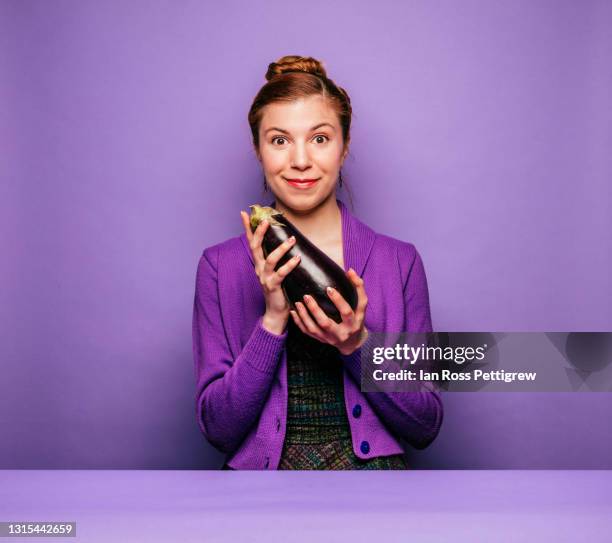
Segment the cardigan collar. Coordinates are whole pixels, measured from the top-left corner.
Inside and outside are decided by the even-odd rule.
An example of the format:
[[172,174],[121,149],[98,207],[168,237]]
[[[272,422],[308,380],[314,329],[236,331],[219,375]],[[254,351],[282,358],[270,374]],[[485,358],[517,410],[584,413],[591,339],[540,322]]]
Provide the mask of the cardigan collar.
[[[357,219],[340,199],[335,199],[341,212],[342,229],[343,257],[346,272],[351,267],[356,271],[357,275],[362,276],[363,272],[374,242],[376,234],[372,229]],[[254,264],[252,255],[246,235],[243,231],[240,237],[247,252],[251,263]],[[272,201],[269,206],[274,207],[276,201]]]

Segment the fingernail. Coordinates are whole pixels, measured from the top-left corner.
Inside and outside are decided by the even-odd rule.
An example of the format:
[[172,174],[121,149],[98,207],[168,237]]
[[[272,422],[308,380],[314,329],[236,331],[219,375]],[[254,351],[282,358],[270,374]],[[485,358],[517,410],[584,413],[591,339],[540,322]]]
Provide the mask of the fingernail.
[[300,255],[295,255],[293,258],[293,260],[298,261],[300,259]]
[[291,236],[288,240],[290,244],[293,244],[296,240],[295,236]]
[[331,295],[335,294],[335,289],[331,287],[327,287],[327,293]]
[[304,300],[307,301],[307,302],[312,300],[312,297],[309,295],[304,295]]

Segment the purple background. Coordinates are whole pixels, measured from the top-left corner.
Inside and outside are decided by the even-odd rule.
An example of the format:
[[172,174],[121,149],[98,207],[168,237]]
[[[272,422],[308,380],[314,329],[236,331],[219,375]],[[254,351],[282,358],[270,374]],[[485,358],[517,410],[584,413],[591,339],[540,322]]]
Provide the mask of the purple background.
[[[241,233],[239,210],[262,200],[262,175],[252,151],[246,115],[270,62],[285,54],[311,55],[324,60],[330,76],[349,91],[354,109],[352,145],[344,176],[355,194],[355,214],[375,230],[414,243],[422,255],[428,276],[435,329],[456,331],[612,331],[610,209],[612,98],[612,3],[604,1],[306,2],[297,8],[278,2],[113,1],[100,2],[3,0],[0,4],[0,230],[2,234],[0,321],[0,468],[215,468],[223,459],[200,435],[194,416],[195,385],[191,346],[191,317],[197,261],[204,247]],[[432,447],[411,455],[415,468],[533,468],[612,467],[611,394],[468,394],[445,395],[445,423]]]

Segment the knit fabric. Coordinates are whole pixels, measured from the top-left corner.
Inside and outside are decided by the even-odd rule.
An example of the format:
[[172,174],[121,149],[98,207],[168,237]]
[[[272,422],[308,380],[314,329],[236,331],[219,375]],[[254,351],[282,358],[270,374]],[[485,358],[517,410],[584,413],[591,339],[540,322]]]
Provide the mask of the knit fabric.
[[285,440],[278,470],[407,469],[402,455],[382,456],[364,460],[359,459],[353,452],[350,429],[345,407],[343,385],[343,363],[334,347],[320,342],[304,333],[290,320],[288,326],[287,350],[288,370],[288,416]]

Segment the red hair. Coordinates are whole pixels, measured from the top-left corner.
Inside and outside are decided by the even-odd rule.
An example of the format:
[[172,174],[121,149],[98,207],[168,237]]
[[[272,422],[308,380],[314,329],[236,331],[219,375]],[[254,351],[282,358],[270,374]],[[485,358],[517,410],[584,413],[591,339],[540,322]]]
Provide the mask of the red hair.
[[350,99],[347,92],[327,77],[326,70],[319,61],[311,57],[291,56],[285,56],[270,64],[266,74],[267,81],[256,95],[249,111],[248,118],[255,147],[259,147],[259,130],[262,114],[262,110],[266,105],[276,102],[293,101],[315,95],[320,95],[327,99],[330,105],[337,113],[343,136],[345,146],[350,140],[350,130],[352,114]]

